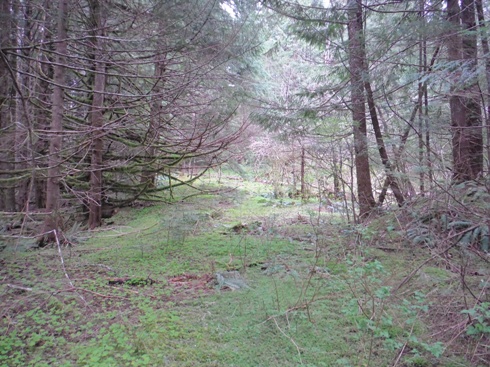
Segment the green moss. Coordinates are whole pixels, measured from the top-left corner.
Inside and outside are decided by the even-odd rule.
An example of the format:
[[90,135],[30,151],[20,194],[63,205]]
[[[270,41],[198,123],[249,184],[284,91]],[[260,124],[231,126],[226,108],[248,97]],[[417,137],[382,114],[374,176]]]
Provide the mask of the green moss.
[[346,264],[332,261],[330,261],[326,263],[326,266],[328,270],[331,274],[338,275],[344,274],[347,272],[347,268]]
[[445,269],[436,267],[429,267],[429,266],[423,268],[423,273],[424,273],[431,278],[435,279],[436,280],[442,281],[450,279],[452,276],[451,272]]
[[414,367],[427,367],[432,365],[432,363],[424,357],[416,356],[412,358],[410,358],[407,362],[407,366]]
[[[399,293],[390,293],[418,263],[400,245],[395,252],[376,249],[384,240],[395,241],[380,219],[369,228],[356,227],[348,231],[331,217],[311,210],[312,205],[282,205],[278,200],[262,197],[270,189],[255,183],[241,182],[239,189],[230,192],[231,183],[223,180],[222,184],[213,183],[213,187],[226,189],[222,196],[208,195],[180,202],[122,211],[114,217],[114,225],[91,233],[88,240],[71,248],[62,248],[65,268],[61,266],[58,248],[47,248],[37,252],[16,254],[2,269],[5,282],[31,287],[36,291],[25,292],[2,287],[2,303],[8,311],[0,323],[0,363],[15,367],[32,365],[125,366],[272,366],[386,366],[393,362],[402,344],[421,350],[421,359],[411,361],[419,364],[432,359],[423,338],[428,329],[423,321],[427,314],[426,283],[411,282]],[[213,273],[237,269],[249,287],[235,292],[213,288]],[[421,274],[430,275],[433,282],[446,281],[450,277],[445,270],[432,266],[421,270]],[[115,277],[129,277],[137,280],[135,284],[109,285],[107,280]],[[199,288],[185,281],[185,275],[198,277]],[[175,191],[175,197],[185,197],[187,187]],[[149,277],[156,282],[150,285],[137,286]],[[237,223],[244,226],[239,232],[232,229]],[[67,274],[75,288],[68,284]]]

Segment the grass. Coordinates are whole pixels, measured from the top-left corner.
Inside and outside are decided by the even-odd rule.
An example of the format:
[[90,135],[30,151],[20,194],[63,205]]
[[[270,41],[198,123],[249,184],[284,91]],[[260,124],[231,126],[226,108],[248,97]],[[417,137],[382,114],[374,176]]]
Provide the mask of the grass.
[[[452,295],[460,292],[458,278],[431,261],[398,291],[393,292],[418,264],[426,260],[424,253],[404,246],[401,230],[393,219],[374,221],[367,226],[348,227],[339,215],[320,213],[315,204],[289,200],[280,201],[267,197],[270,188],[256,183],[241,182],[241,187],[230,190],[225,180],[218,188],[222,194],[191,198],[184,202],[123,210],[114,219],[114,224],[92,233],[76,233],[84,240],[74,246],[30,251],[3,251],[1,274],[0,366],[343,366],[483,366],[486,356],[464,359],[465,351],[479,344],[462,333],[458,342],[449,343],[428,320],[442,310],[435,301],[450,289]],[[236,291],[219,288],[214,280],[215,272],[238,270],[249,287]],[[109,284],[115,279],[131,279],[133,283]]]

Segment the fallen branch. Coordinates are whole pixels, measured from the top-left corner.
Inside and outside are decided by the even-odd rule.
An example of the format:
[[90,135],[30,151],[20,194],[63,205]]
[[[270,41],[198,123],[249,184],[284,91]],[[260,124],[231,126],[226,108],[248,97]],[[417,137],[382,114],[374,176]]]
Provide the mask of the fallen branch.
[[6,286],[10,288],[17,289],[25,291],[33,291],[33,289],[28,287],[26,287],[10,284],[6,284]]
[[301,351],[299,347],[292,337],[288,336],[279,326],[275,317],[271,317],[274,322],[277,328],[285,337],[291,341],[291,342],[295,347],[297,351],[299,360],[301,365],[303,365],[302,359],[301,356]]
[[117,278],[109,279],[108,282],[109,285],[121,285],[126,284],[132,286],[138,286],[151,285],[156,282],[148,276],[147,278],[133,278],[129,277]]
[[[58,235],[57,230],[53,230],[52,232],[54,233],[56,241],[58,251],[61,262],[62,268],[64,272],[65,276],[68,280],[68,281],[72,288],[75,288],[66,270],[64,259],[62,254],[61,247]],[[89,306],[87,302],[83,297],[83,296],[77,293],[77,294],[87,307]]]

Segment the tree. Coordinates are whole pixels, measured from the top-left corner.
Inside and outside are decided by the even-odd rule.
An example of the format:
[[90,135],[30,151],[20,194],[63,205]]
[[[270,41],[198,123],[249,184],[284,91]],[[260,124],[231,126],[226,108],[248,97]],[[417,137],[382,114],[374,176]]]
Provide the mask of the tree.
[[482,98],[481,91],[478,80],[477,64],[478,60],[477,37],[476,20],[477,16],[475,0],[462,0],[462,5],[461,18],[464,31],[463,40],[463,58],[471,76],[466,81],[468,93],[466,104],[466,120],[465,124],[468,128],[469,138],[470,143],[469,156],[471,179],[476,179],[483,173],[483,143],[481,109],[481,102]]
[[448,19],[452,26],[449,36],[448,49],[450,61],[457,65],[452,74],[452,82],[450,98],[451,120],[452,133],[453,179],[458,182],[476,179],[483,171],[483,147],[481,119],[480,95],[476,70],[477,58],[476,25],[476,13],[474,0],[463,0],[461,8],[458,0],[447,0]]
[[102,222],[102,211],[103,177],[102,172],[103,166],[103,141],[104,133],[103,129],[104,109],[104,99],[106,79],[106,67],[103,54],[104,51],[102,43],[104,35],[105,22],[103,20],[103,15],[104,11],[99,0],[89,0],[90,29],[91,37],[90,44],[93,61],[93,92],[89,115],[91,128],[92,139],[90,174],[89,205],[89,228],[93,229],[100,226]]
[[46,198],[46,210],[48,213],[43,231],[46,235],[39,239],[40,245],[54,241],[57,237],[57,233],[61,227],[61,220],[59,211],[61,206],[61,197],[60,184],[62,159],[61,155],[64,112],[64,99],[65,67],[67,48],[67,26],[68,0],[59,0],[57,23],[56,61],[54,67],[52,101],[52,114],[50,128],[48,169],[47,175]]
[[11,1],[1,1],[0,8],[0,19],[2,22],[2,26],[0,30],[0,47],[2,48],[0,58],[0,130],[2,138],[0,142],[0,210],[11,212],[16,211],[15,194],[15,179],[11,173],[14,169],[15,153],[15,125],[12,111],[14,110],[14,100],[10,97],[13,93],[12,72],[8,55],[2,50],[11,46],[15,35],[12,32],[13,28],[13,14]]
[[[486,150],[487,160],[487,172],[490,172],[490,144],[488,143],[490,140],[490,102],[487,100],[490,95],[490,49],[488,41],[488,35],[485,29],[485,20],[484,11],[483,7],[482,0],[476,0],[475,3],[477,11],[478,23],[478,29],[480,30],[481,44],[485,70],[485,78],[487,86],[486,95],[487,102],[485,114],[486,136],[487,146]],[[485,101],[485,98],[482,99]]]
[[372,187],[368,151],[366,118],[364,85],[363,72],[366,68],[364,64],[365,60],[364,50],[363,17],[362,5],[360,0],[349,0],[348,7],[349,69],[350,74],[351,102],[352,117],[354,122],[353,129],[355,156],[355,162],[357,182],[357,190],[359,206],[359,216],[362,217],[368,215],[375,205]]
[[[14,211],[20,208],[44,210],[51,214],[45,222],[41,244],[52,241],[63,226],[59,211],[70,212],[71,220],[79,220],[77,207],[86,207],[90,229],[101,225],[105,206],[125,205],[135,200],[162,200],[162,192],[177,185],[189,185],[207,170],[227,161],[232,153],[230,147],[247,125],[246,117],[238,117],[237,112],[244,99],[245,81],[257,41],[253,34],[259,30],[253,27],[255,7],[254,2],[240,1],[229,4],[234,13],[225,12],[219,2],[197,1],[193,4],[179,0],[163,3],[159,1],[129,1],[122,3],[114,1],[84,0],[71,7],[68,0],[58,2],[56,7],[47,0],[12,1],[2,2],[6,22],[19,19],[16,27],[2,28],[0,35],[2,46],[0,65],[1,88],[0,125],[0,210]],[[189,159],[201,166],[197,174],[187,179],[179,178],[179,168]]]

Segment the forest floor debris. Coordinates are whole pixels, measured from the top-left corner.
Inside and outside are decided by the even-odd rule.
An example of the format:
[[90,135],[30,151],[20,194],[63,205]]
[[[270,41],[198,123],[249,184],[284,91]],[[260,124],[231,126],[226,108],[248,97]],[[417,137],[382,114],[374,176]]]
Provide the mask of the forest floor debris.
[[162,366],[326,366],[486,366],[490,360],[488,336],[488,264],[479,252],[451,250],[452,258],[437,249],[411,243],[404,226],[409,223],[391,214],[359,226],[346,225],[341,214],[314,210],[314,203],[283,206],[263,205],[254,191],[244,187],[235,200],[214,196],[169,205],[155,205],[121,211],[110,220],[115,222],[104,231],[79,234],[86,239],[71,246],[51,247],[26,251],[20,247],[7,247],[1,254],[0,265],[0,366]]

